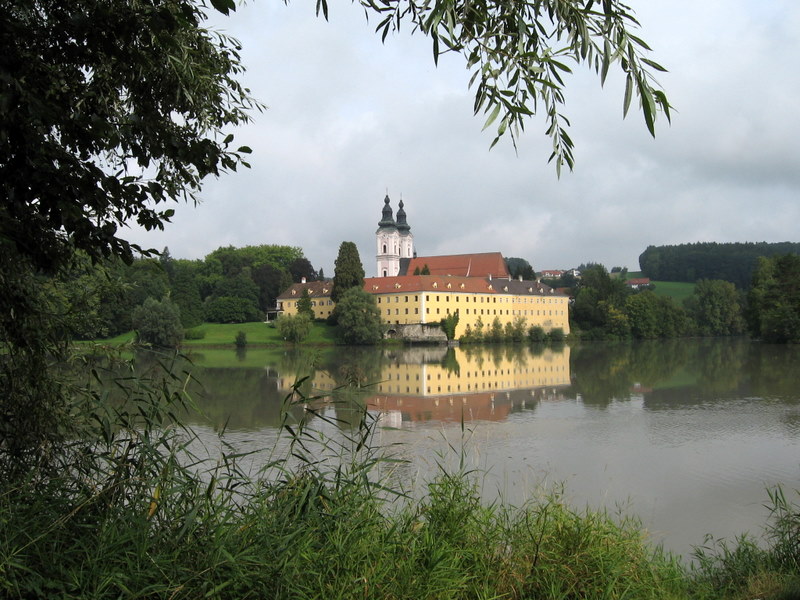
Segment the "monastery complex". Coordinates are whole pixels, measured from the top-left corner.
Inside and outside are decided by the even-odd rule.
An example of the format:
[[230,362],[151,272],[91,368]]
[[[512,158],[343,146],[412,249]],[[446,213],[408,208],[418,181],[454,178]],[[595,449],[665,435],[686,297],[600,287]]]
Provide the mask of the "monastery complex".
[[[473,330],[481,323],[486,331],[497,318],[503,327],[521,317],[526,321],[526,329],[539,325],[546,331],[559,328],[569,334],[568,297],[539,282],[513,279],[500,252],[418,257],[401,199],[395,220],[387,194],[376,234],[376,271],[379,276],[365,279],[364,290],[374,295],[384,321],[388,325],[416,325],[437,324],[447,315],[457,311],[460,316],[455,338],[462,336],[468,326]],[[332,281],[296,283],[278,297],[278,307],[285,315],[297,314],[297,302],[307,288],[316,318],[326,319],[334,308],[331,298]]]

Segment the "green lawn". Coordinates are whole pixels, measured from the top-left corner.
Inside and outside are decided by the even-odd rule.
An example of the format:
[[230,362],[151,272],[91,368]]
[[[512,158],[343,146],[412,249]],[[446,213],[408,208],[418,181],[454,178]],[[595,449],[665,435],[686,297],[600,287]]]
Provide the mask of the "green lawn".
[[695,285],[694,283],[659,281],[652,281],[651,283],[655,285],[654,293],[659,296],[664,296],[673,298],[678,304],[682,304],[683,300],[691,296],[694,290]]
[[[277,330],[272,323],[254,322],[249,323],[227,324],[206,323],[192,329],[205,331],[205,336],[201,339],[188,339],[183,342],[183,348],[234,346],[234,341],[238,332],[242,331],[246,334],[248,346],[282,346],[286,343],[280,338]],[[315,322],[308,337],[302,344],[307,345],[331,345],[335,343],[334,334],[334,328],[324,323]],[[129,332],[106,340],[98,340],[101,344],[119,345],[133,341],[133,333]]]

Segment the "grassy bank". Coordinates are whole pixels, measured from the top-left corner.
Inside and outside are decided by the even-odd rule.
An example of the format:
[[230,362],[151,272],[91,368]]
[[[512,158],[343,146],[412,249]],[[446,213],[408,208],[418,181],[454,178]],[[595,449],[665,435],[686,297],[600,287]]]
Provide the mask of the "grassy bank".
[[[272,323],[255,322],[228,324],[206,323],[192,329],[193,335],[203,336],[193,339],[192,334],[181,342],[184,348],[190,350],[194,348],[209,347],[233,347],[237,335],[240,331],[245,333],[248,346],[284,346],[288,343],[279,336],[278,331]],[[335,345],[334,333],[335,328],[321,322],[313,322],[310,334],[301,344],[306,345]],[[118,336],[104,340],[100,340],[100,344],[121,345],[132,341],[134,336],[132,331]]]

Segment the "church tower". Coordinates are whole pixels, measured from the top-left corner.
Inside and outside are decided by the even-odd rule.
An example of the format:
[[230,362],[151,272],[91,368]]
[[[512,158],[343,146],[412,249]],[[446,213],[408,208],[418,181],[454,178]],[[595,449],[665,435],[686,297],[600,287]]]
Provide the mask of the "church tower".
[[377,270],[376,275],[379,277],[396,276],[400,273],[401,259],[409,259],[413,257],[413,237],[410,231],[410,227],[407,222],[402,199],[400,203],[396,222],[393,216],[393,212],[390,204],[390,200],[387,194],[384,200],[384,206],[382,210],[382,217],[378,224],[378,228],[376,232],[376,256]]

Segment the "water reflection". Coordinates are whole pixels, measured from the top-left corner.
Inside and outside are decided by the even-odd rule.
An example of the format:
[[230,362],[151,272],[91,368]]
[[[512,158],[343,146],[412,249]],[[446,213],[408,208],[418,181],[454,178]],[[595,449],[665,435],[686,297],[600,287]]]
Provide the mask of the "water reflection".
[[[213,437],[213,429],[227,428],[229,441],[244,449],[268,448],[276,442],[287,396],[298,381],[307,405],[334,419],[336,426],[312,420],[329,437],[358,426],[359,408],[369,407],[387,427],[379,430],[377,443],[394,449],[410,462],[399,468],[403,481],[416,482],[430,470],[430,458],[457,445],[463,422],[473,433],[468,450],[475,455],[474,465],[488,470],[488,497],[499,488],[510,503],[524,501],[541,481],[564,482],[573,502],[613,507],[617,503],[629,504],[651,530],[661,532],[668,548],[687,554],[706,532],[729,536],[764,525],[764,488],[781,482],[788,489],[800,488],[800,348],[759,344],[740,339],[711,339],[609,344],[465,347],[328,348],[279,350],[203,350],[181,367],[197,379],[189,388],[202,414],[190,417],[204,440]],[[300,418],[303,405],[290,405],[289,418]]]

